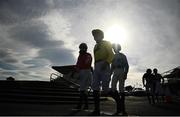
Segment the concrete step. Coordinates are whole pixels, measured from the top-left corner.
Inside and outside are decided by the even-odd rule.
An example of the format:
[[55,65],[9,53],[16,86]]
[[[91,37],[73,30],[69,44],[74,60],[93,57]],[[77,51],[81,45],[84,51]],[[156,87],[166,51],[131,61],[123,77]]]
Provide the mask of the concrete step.
[[38,88],[55,88],[53,89],[60,88],[65,88],[66,86],[66,88],[70,87],[74,87],[71,85],[63,84],[59,85],[55,84],[49,84],[44,86],[32,85],[28,85],[22,84],[24,85],[13,84],[11,85],[8,84],[4,85],[0,85],[0,87],[5,88],[17,88],[26,87],[30,87],[35,88],[33,87]]
[[[77,104],[79,100],[79,97],[65,96],[47,96],[31,95],[16,95],[8,94],[4,95],[0,94],[0,102],[13,102],[28,103],[50,103],[54,104],[56,103],[61,104],[59,103],[64,104]],[[93,97],[89,97],[88,99],[90,104],[94,103],[93,101]],[[102,101],[106,101],[109,100],[105,97],[101,97],[100,100]]]
[[[57,105],[55,104],[60,105],[58,104],[65,105],[72,104],[76,104],[79,102],[77,101],[72,100],[70,101],[54,100],[37,100],[33,99],[35,100],[30,100],[18,99],[14,99],[0,98],[0,102],[5,102],[14,103],[18,103],[33,104],[48,104]],[[91,100],[90,99],[88,103],[90,104],[94,104],[95,103]],[[108,100],[106,99],[102,100],[104,101]]]
[[62,95],[66,96],[64,95],[69,96],[79,96],[79,92],[77,91],[64,91],[66,90],[62,91],[49,91],[43,90],[45,91],[41,91],[33,90],[35,91],[29,90],[23,90],[17,89],[13,89],[11,90],[0,90],[0,93],[3,94],[23,94],[38,95],[47,95],[58,96]]
[[8,88],[12,88],[15,87],[13,88],[22,87],[37,87],[41,88],[39,87],[44,88],[61,88],[73,86],[73,84],[70,84],[66,81],[62,80],[62,81],[55,83],[57,82],[49,82],[45,81],[47,82],[41,81],[0,81],[0,87]]
[[0,98],[3,98],[1,97],[10,99],[14,98],[15,99],[21,99],[32,100],[30,99],[34,100],[32,99],[43,100],[57,100],[61,101],[70,100],[70,101],[73,100],[77,100],[80,98],[77,96],[73,96],[75,97],[69,96],[65,96],[61,95],[63,96],[58,96],[44,95],[37,95],[23,94],[13,94],[9,93],[11,94],[0,94]]
[[[77,85],[74,85],[76,88],[73,87],[73,83],[63,80],[57,83],[46,82],[36,81],[17,81],[9,82],[5,81],[1,82],[0,80],[0,102],[4,102],[31,103],[44,103],[57,104],[55,103],[62,104],[77,104],[77,103],[79,100],[79,93]],[[93,103],[93,99],[92,92],[91,93],[90,91],[88,101],[89,99],[90,103]],[[107,98],[105,97],[100,97],[101,101],[107,100]]]
[[[75,101],[79,100],[79,96],[78,95],[74,96],[70,95],[57,95],[59,96],[51,95],[43,95],[35,94],[37,95],[32,94],[34,95],[28,94],[14,94],[10,93],[2,94],[1,92],[0,97],[1,98],[16,99],[27,99],[27,100],[31,99],[34,100],[32,99],[43,100],[52,100],[65,101],[69,101],[67,100],[71,101],[71,100]],[[93,97],[91,96],[90,95],[88,99],[90,100],[93,100]]]
[[32,87],[25,87],[11,88],[4,88],[0,87],[0,91],[1,91],[5,90],[4,91],[8,90],[6,91],[15,90],[30,91],[40,91],[55,92],[78,92],[78,89],[70,88],[66,87],[62,88],[46,88]]

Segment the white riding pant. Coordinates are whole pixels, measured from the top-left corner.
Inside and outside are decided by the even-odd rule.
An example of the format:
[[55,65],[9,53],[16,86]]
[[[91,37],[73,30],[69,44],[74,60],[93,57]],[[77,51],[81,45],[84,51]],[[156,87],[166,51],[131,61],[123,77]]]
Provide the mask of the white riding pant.
[[119,68],[115,69],[114,68],[113,75],[111,85],[112,90],[117,90],[117,84],[119,81],[119,86],[118,89],[119,87],[119,92],[124,92],[124,88],[125,80],[126,75],[123,69]]
[[88,89],[88,87],[90,87],[92,83],[92,74],[91,69],[82,69],[84,70],[80,70],[79,74],[80,80],[80,91],[84,91]]
[[102,91],[106,92],[106,94],[109,90],[109,85],[111,77],[110,71],[110,67],[109,65],[105,68],[103,68],[103,65],[105,61],[101,61],[96,63],[95,62],[95,67],[93,75],[93,79],[92,88],[93,90],[100,91],[101,85],[102,87]]

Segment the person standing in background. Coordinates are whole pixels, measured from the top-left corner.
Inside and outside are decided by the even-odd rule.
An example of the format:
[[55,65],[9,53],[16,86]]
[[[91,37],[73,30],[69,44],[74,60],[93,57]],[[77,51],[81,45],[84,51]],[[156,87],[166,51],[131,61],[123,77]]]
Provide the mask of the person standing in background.
[[150,104],[151,104],[151,96],[152,98],[152,103],[155,104],[154,95],[155,86],[154,85],[154,77],[152,73],[152,70],[151,69],[147,69],[145,74],[144,74],[142,78],[143,86],[145,87],[148,99]]
[[117,92],[117,84],[119,81],[119,90],[121,98],[120,103],[121,101],[120,105],[121,109],[120,110],[122,111],[116,111],[118,112],[114,114],[117,115],[121,112],[122,112],[123,115],[126,115],[127,114],[125,110],[125,100],[124,87],[125,81],[127,78],[127,74],[129,70],[129,65],[126,57],[123,53],[119,52],[121,51],[121,47],[120,44],[113,44],[113,49],[115,53],[114,59],[113,59],[111,67],[111,73],[113,74],[111,86],[113,92]]
[[88,109],[88,96],[87,89],[91,86],[92,80],[92,74],[91,67],[92,61],[92,57],[90,53],[87,53],[87,51],[88,47],[87,47],[86,43],[81,43],[79,46],[80,52],[79,50],[79,55],[76,65],[76,69],[79,73],[80,81],[80,97],[78,105],[77,105],[76,109],[80,109],[82,108],[83,100],[85,105],[83,109]]
[[[164,78],[160,75],[162,74],[159,74],[157,69],[155,67],[153,70],[153,73],[155,81],[155,94],[157,102],[159,102],[159,96],[163,97],[162,98],[162,101],[164,101],[163,91],[162,90],[162,86],[164,83]],[[161,83],[162,81],[162,85]]]

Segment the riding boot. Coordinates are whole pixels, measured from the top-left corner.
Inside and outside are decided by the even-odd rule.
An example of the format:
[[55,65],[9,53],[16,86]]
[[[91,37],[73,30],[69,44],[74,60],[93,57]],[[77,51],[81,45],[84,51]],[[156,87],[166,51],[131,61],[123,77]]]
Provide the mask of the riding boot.
[[83,101],[82,103],[83,99],[84,91],[80,91],[80,96],[79,101],[77,105],[76,109],[81,109],[82,105]]
[[163,95],[161,97],[163,103],[165,100],[165,99]]
[[159,95],[157,94],[155,95],[157,102],[158,104],[159,102]]
[[125,102],[125,93],[121,93],[121,104],[122,114],[124,115],[128,114],[126,113]]
[[88,95],[85,91],[84,94],[83,98],[84,96],[84,101],[85,105],[83,109],[85,110],[88,109]]
[[95,108],[93,112],[93,115],[100,115],[100,92],[98,91],[93,91],[94,103]]
[[151,104],[151,100],[150,95],[151,94],[147,93],[147,96],[149,104]]
[[154,105],[155,103],[155,99],[153,94],[152,96],[152,101]]
[[110,93],[113,99],[115,100],[116,104],[116,113],[114,114],[118,114],[122,112],[121,103],[120,95],[119,94],[117,90],[115,91],[113,91]]

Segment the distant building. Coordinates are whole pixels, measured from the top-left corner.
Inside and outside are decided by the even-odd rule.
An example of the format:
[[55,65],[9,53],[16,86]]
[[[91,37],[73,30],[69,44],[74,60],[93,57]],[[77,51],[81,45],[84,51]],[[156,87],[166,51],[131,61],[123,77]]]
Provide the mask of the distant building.
[[7,81],[15,81],[15,78],[11,77],[6,78]]
[[167,78],[167,81],[166,85],[169,87],[171,94],[180,96],[180,66],[178,67],[177,67],[168,71],[164,72],[162,75],[166,80]]

